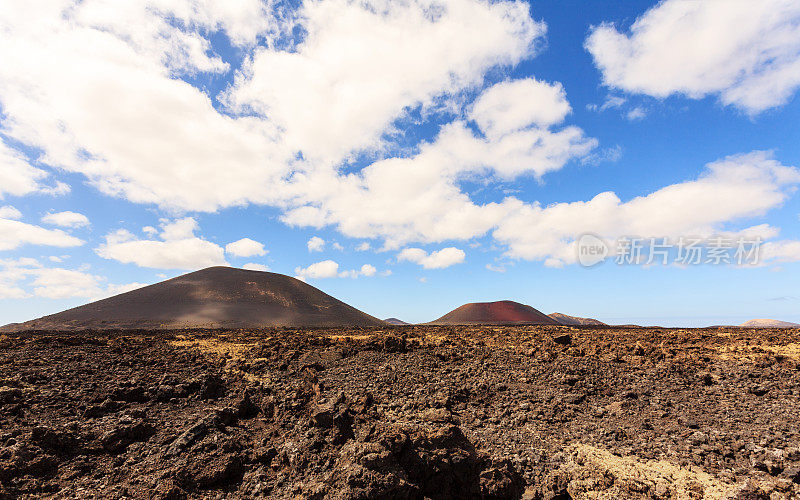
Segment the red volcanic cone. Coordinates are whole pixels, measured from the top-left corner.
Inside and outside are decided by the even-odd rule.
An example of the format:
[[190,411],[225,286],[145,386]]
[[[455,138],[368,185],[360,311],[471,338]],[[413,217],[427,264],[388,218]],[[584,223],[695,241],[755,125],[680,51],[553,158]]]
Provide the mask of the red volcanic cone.
[[498,301],[483,303],[471,303],[463,305],[432,322],[430,324],[452,325],[465,324],[526,324],[549,325],[559,325],[557,321],[530,306],[511,301]]

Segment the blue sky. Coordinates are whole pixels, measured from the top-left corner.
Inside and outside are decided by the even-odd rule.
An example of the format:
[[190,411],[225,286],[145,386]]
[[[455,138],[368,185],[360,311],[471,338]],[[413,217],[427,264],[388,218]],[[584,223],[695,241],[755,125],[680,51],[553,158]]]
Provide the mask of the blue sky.
[[[466,302],[511,299],[551,312],[594,317],[608,322],[688,326],[737,324],[756,317],[800,322],[800,198],[796,192],[800,179],[800,8],[794,0],[629,2],[426,0],[402,2],[327,0],[268,5],[257,0],[221,4],[168,0],[122,3],[88,0],[78,4],[64,0],[31,7],[0,6],[0,59],[0,318],[0,324],[26,320],[210,265],[246,266],[296,276],[375,316],[427,322]],[[614,252],[620,237],[709,239],[721,235],[730,240],[760,241],[760,261],[751,265],[675,265],[673,252],[667,265],[617,265]],[[588,232],[606,241],[611,253],[603,263],[588,268],[579,264],[577,239]]]

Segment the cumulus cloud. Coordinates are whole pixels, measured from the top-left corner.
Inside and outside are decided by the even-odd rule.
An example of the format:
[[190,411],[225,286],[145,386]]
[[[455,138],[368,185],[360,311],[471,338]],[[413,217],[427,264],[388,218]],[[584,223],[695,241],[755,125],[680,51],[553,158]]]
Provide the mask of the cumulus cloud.
[[308,278],[316,279],[327,278],[356,278],[360,276],[370,277],[375,275],[377,271],[374,266],[367,264],[363,265],[359,270],[351,270],[339,271],[339,264],[332,260],[325,260],[320,262],[314,263],[304,268],[299,266],[295,270],[295,277],[304,281]]
[[471,117],[487,135],[498,136],[534,125],[541,127],[547,127],[562,122],[571,109],[562,85],[558,83],[550,84],[530,78],[498,83],[484,92],[473,106]]
[[325,240],[317,236],[313,236],[315,237],[310,238],[307,243],[307,247],[310,252],[319,251],[323,251],[325,244]]
[[[479,104],[489,94],[489,104],[482,104],[473,114],[482,124],[484,136],[475,133],[466,122],[457,120],[444,126],[434,142],[422,145],[416,155],[405,158],[390,158],[378,161],[353,174],[345,176],[321,172],[304,176],[303,183],[317,187],[310,191],[314,196],[297,196],[295,203],[306,202],[303,206],[288,210],[281,219],[290,225],[319,227],[334,224],[346,236],[362,238],[383,238],[387,248],[396,248],[410,242],[435,242],[451,239],[468,239],[485,233],[500,222],[512,206],[505,203],[475,204],[459,186],[460,180],[487,177],[509,180],[526,173],[539,177],[563,167],[569,160],[585,157],[596,147],[597,141],[586,137],[579,128],[570,126],[555,130],[549,126],[561,120],[570,107],[563,102],[563,92],[560,87],[525,79],[520,92],[515,86],[518,82],[505,82],[488,88],[478,100]],[[530,93],[530,98],[551,99],[555,102],[539,102],[536,106],[510,116],[506,110],[513,110],[519,93]],[[548,105],[557,108],[557,112],[543,111]]]
[[122,229],[105,236],[105,242],[94,250],[101,257],[148,268],[191,270],[220,265],[227,265],[224,255],[224,249],[218,245],[195,235],[199,227],[195,218],[188,217],[171,221],[162,221],[160,236],[161,240],[151,239],[143,240],[137,238],[127,230]]
[[432,104],[437,96],[453,93],[480,82],[486,70],[494,66],[513,63],[533,53],[536,43],[545,34],[546,26],[531,19],[528,4],[504,1],[490,3],[468,0],[445,0],[434,3],[424,0],[401,2],[378,0],[355,2],[344,0],[304,2],[298,17],[299,27],[307,32],[303,41],[291,52],[274,48],[258,49],[227,96],[233,106],[258,112],[276,122],[286,133],[286,141],[309,158],[334,161],[356,150],[375,147],[389,124],[409,107]]
[[[0,3],[0,102],[4,142],[0,151],[0,192],[17,193],[39,192],[50,168],[81,174],[102,193],[182,211],[209,211],[250,204],[277,206],[286,225],[321,228],[330,225],[348,237],[373,240],[386,249],[470,239],[490,233],[514,256],[563,263],[575,230],[588,226],[613,235],[615,227],[654,230],[637,218],[637,209],[667,223],[662,231],[717,228],[776,206],[792,181],[780,180],[767,159],[749,161],[764,168],[716,171],[624,203],[613,193],[602,193],[592,200],[542,207],[510,196],[490,203],[477,203],[463,187],[468,180],[492,186],[528,175],[539,180],[575,160],[590,163],[618,157],[619,149],[597,152],[597,141],[566,121],[571,109],[562,84],[530,78],[502,81],[479,91],[501,69],[533,57],[547,30],[544,23],[534,21],[526,1],[410,0],[406,2],[325,0],[304,3],[296,12],[275,16],[259,1],[219,2],[186,0],[127,2],[54,0],[35,4]],[[694,97],[712,94],[750,111],[783,103],[794,91],[792,19],[797,19],[794,2],[681,2],[666,0],[644,14],[625,35],[607,24],[594,29],[587,43],[608,85],[661,97],[678,92]],[[108,235],[96,253],[107,258],[163,269],[189,269],[225,263],[224,248],[196,235],[196,220],[187,218],[144,229],[144,239],[123,230]],[[13,217],[0,218],[0,242],[56,241],[67,247],[81,242],[64,232],[28,225]],[[437,117],[438,136],[401,149],[396,139],[401,125],[416,115]],[[234,71],[209,42],[211,36],[226,36],[243,53],[243,67]],[[225,74],[236,74],[225,93],[215,95],[191,83]],[[610,228],[597,221],[595,208],[620,224]],[[32,166],[16,148],[40,152]],[[702,204],[704,189],[727,192]],[[724,33],[719,43],[699,43],[710,33]],[[679,198],[694,189],[696,196],[685,203]]]
[[0,219],[17,220],[22,218],[22,214],[19,210],[12,206],[8,205],[0,207]]
[[83,241],[58,229],[49,229],[19,221],[22,215],[16,208],[9,206],[0,207],[0,250],[12,250],[24,245],[37,245],[61,247],[73,247],[83,245]]
[[267,252],[265,249],[263,244],[249,238],[244,238],[228,244],[227,244],[225,248],[226,253],[238,257],[243,257],[264,256]]
[[[547,206],[517,202],[518,205],[493,233],[494,239],[508,246],[507,254],[512,257],[533,260],[542,260],[554,268],[576,261],[575,240],[583,233],[596,234],[610,241],[623,236],[678,238],[682,236],[708,237],[726,231],[726,224],[762,215],[771,209],[781,205],[795,186],[800,183],[800,170],[780,164],[769,152],[754,152],[728,157],[709,164],[699,178],[671,185],[648,194],[624,202],[613,192],[600,193],[588,201],[557,203]],[[727,231],[731,235],[741,234],[771,238],[776,235],[776,229],[764,224],[738,231]]]
[[[259,1],[229,2],[240,7],[219,6],[217,2],[172,1],[110,2],[99,0],[76,2],[64,0],[27,5],[4,3],[0,8],[0,59],[0,101],[6,119],[4,133],[16,141],[43,151],[41,162],[84,175],[102,192],[135,201],[192,209],[209,210],[250,201],[267,202],[270,184],[285,172],[289,155],[275,136],[276,128],[263,120],[230,117],[215,110],[207,94],[175,76],[225,70],[227,66],[210,48],[206,33],[218,30],[236,40],[252,39],[257,30],[251,23],[270,24],[257,15],[263,8]],[[231,13],[239,8],[254,15]]]
[[84,269],[70,269],[45,267],[35,259],[27,258],[20,259],[0,259],[0,298],[20,298],[37,297],[51,299],[83,298],[97,300],[136,289],[147,285],[142,283],[109,284],[105,278],[88,272]]
[[83,214],[70,211],[61,211],[63,212],[50,213],[42,217],[42,222],[53,225],[70,228],[75,228],[89,226],[91,221]]
[[45,171],[32,166],[22,154],[11,148],[0,137],[0,200],[6,195],[23,196],[32,193],[63,194],[69,191],[69,187],[65,184],[60,182],[50,185],[41,183],[50,175]]
[[361,275],[369,277],[369,276],[373,276],[375,275],[377,271],[375,267],[369,264],[366,264],[361,267],[360,272]]
[[299,277],[304,278],[330,278],[337,277],[339,273],[338,271],[339,265],[338,263],[332,260],[326,260],[314,263],[304,268],[298,266],[295,270],[295,274]]
[[[100,191],[139,203],[153,203],[172,208],[207,211],[249,203],[282,206],[313,189],[301,181],[307,172],[321,169],[332,175],[340,162],[361,149],[372,149],[391,128],[391,123],[416,107],[430,107],[443,98],[480,83],[485,73],[496,66],[514,64],[532,55],[546,28],[531,18],[527,3],[514,1],[444,0],[433,5],[426,0],[404,2],[325,0],[303,3],[297,12],[276,19],[260,1],[216,2],[183,0],[112,3],[102,0],[78,2],[63,0],[31,5],[3,4],[0,13],[0,60],[0,103],[7,118],[4,131],[13,140],[42,151],[42,161],[67,171],[83,173]],[[245,64],[226,94],[214,96],[229,106],[223,114],[214,108],[210,96],[180,78],[230,70],[208,41],[212,32],[225,35],[245,49]],[[265,46],[254,47],[254,40],[266,36]]]
[[270,270],[271,269],[267,266],[262,264],[256,263],[247,263],[242,266],[242,269],[248,270],[259,271],[265,272]]
[[[560,125],[570,108],[561,85],[530,79],[501,82],[482,93],[462,117],[445,125],[434,142],[418,144],[409,157],[380,159],[397,120],[407,119],[410,111],[431,109],[482,84],[487,72],[533,57],[546,32],[545,24],[533,20],[528,3],[516,1],[445,0],[434,5],[426,0],[404,2],[325,0],[304,3],[298,11],[278,22],[250,1],[223,8],[212,2],[132,2],[113,7],[101,0],[76,3],[63,0],[40,5],[33,17],[30,8],[4,4],[0,17],[0,59],[0,103],[6,116],[4,133],[15,141],[42,151],[41,162],[67,171],[83,173],[100,191],[139,203],[155,203],[168,208],[207,211],[250,203],[280,206],[287,224],[317,227],[334,224],[346,236],[383,239],[386,247],[396,248],[409,243],[471,238],[491,230],[507,213],[509,206],[502,203],[476,204],[459,188],[462,180],[477,177],[509,179],[528,174],[539,177],[589,153],[597,144],[576,127]],[[213,96],[228,107],[220,113],[205,92],[180,78],[201,73],[218,73],[229,69],[208,42],[208,34],[219,32],[244,48],[245,63],[224,95]],[[363,150],[380,152],[378,161],[360,171],[341,173],[342,163]],[[112,248],[166,247],[151,234],[147,240],[106,243],[100,250],[109,256]],[[265,47],[251,45],[257,36],[267,37]],[[210,254],[210,243],[191,240]],[[274,43],[286,35],[291,43]],[[129,262],[145,258],[119,256]]]
[[454,247],[449,247],[434,251],[429,254],[421,248],[407,248],[402,250],[397,257],[398,262],[409,261],[420,265],[426,269],[442,269],[463,262],[465,258],[465,251]]
[[339,277],[346,278],[357,278],[360,276],[370,277],[375,275],[377,271],[375,267],[369,264],[363,264],[359,270],[352,270],[344,271],[339,273]]
[[788,240],[767,242],[762,245],[760,249],[760,260],[767,263],[774,262],[795,262],[800,261],[800,241]]
[[636,20],[627,33],[610,24],[593,27],[585,45],[592,55],[606,85],[634,93],[640,93],[662,98],[676,93],[696,99],[715,94],[725,104],[733,105],[750,113],[756,113],[786,103],[800,85],[800,4],[794,0],[708,0],[700,2],[680,0],[667,0],[657,4]]
[[49,269],[39,269],[34,272],[35,276],[32,282],[33,291],[36,296],[45,298],[56,299],[60,299],[76,297],[90,297],[102,292],[98,284],[102,278],[82,271],[58,268],[51,268]]

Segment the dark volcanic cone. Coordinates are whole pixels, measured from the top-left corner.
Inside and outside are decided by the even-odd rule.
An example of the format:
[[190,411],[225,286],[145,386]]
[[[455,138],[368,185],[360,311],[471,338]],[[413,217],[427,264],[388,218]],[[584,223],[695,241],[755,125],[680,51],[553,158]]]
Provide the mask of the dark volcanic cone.
[[530,306],[511,301],[499,301],[484,303],[470,303],[463,305],[432,322],[430,324],[454,325],[467,324],[524,324],[559,325],[560,323]]
[[251,328],[288,326],[292,327],[365,326],[384,325],[382,321],[358,310],[299,280],[280,274],[223,267],[211,267],[82,306],[27,322],[6,327],[15,330],[41,329],[52,330],[95,328],[137,328],[150,329],[196,327]]

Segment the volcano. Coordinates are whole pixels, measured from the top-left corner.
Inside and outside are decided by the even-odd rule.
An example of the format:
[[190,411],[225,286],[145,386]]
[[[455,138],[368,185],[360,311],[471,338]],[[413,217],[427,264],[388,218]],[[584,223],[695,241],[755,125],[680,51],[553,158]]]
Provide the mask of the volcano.
[[411,324],[397,318],[391,317],[393,318],[388,318],[383,321],[389,324],[389,325],[398,326],[406,326]]
[[560,313],[553,313],[548,316],[563,325],[574,326],[608,326],[607,324],[593,318],[576,317]]
[[740,327],[759,328],[793,328],[800,327],[800,324],[796,323],[789,322],[776,320],[772,319],[754,319],[746,322],[740,325]]
[[293,327],[352,327],[385,325],[382,321],[363,312],[297,279],[281,274],[224,267],[211,267],[58,313],[19,324],[9,325],[6,329],[21,330],[126,329],[161,329],[198,327],[231,328]]
[[459,307],[430,323],[434,325],[494,324],[526,324],[549,325],[559,325],[560,323],[530,306],[508,300],[492,302],[480,303],[469,303]]

